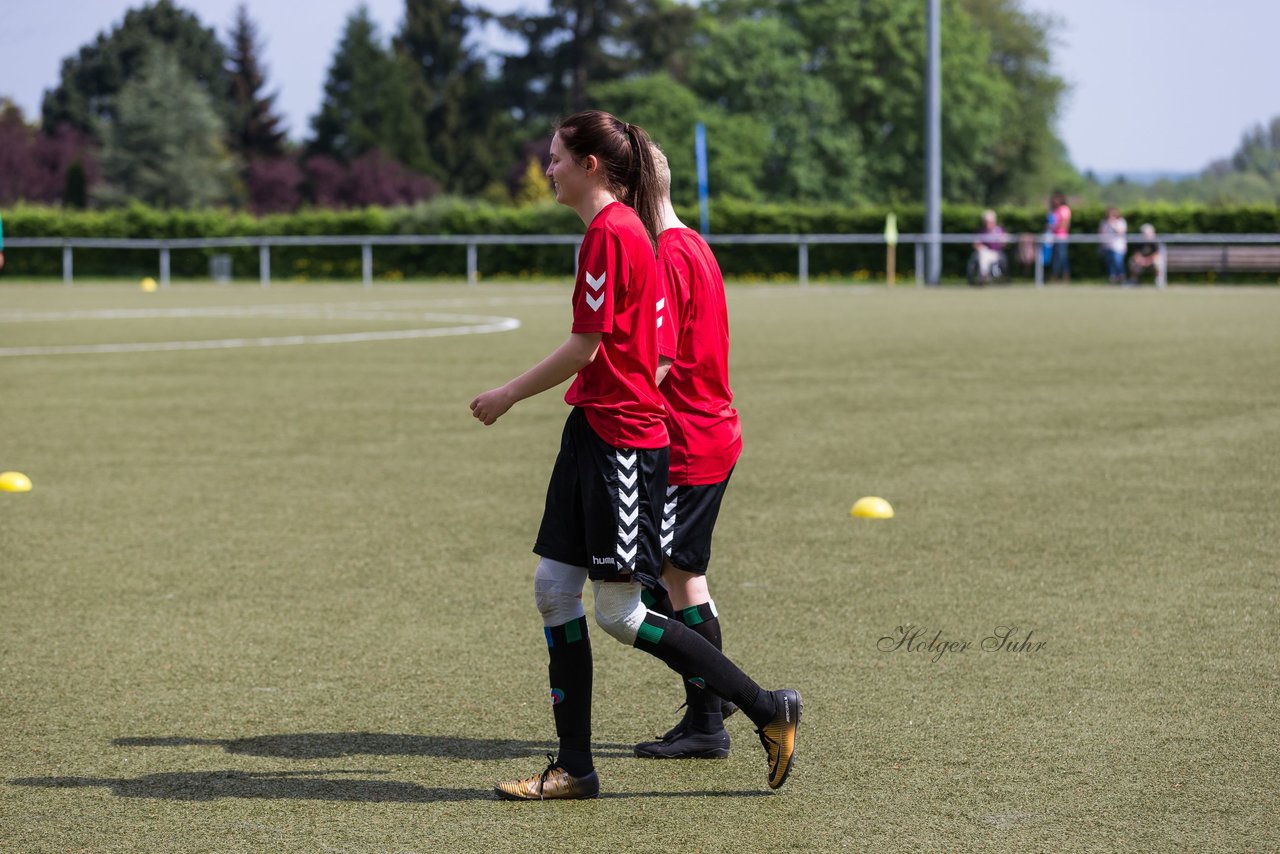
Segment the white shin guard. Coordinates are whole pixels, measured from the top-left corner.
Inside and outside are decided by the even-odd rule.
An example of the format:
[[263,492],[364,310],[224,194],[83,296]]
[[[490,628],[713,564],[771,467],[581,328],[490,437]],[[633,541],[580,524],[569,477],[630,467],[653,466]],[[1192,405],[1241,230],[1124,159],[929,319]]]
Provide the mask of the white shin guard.
[[543,618],[544,626],[550,627],[563,625],[584,616],[585,612],[582,600],[582,593],[588,574],[586,569],[544,558],[540,559],[534,574],[534,600]]
[[632,582],[610,582],[592,581],[593,585],[596,621],[605,632],[627,645],[633,645],[640,626],[643,622],[648,611],[641,601],[641,589],[639,584]]

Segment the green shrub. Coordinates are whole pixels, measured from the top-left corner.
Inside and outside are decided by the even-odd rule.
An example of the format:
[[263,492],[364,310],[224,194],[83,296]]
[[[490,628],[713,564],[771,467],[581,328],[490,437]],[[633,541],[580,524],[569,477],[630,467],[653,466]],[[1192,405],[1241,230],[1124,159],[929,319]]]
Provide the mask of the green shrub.
[[[7,237],[188,238],[198,237],[521,234],[580,234],[584,228],[573,210],[551,203],[516,208],[444,197],[412,207],[345,211],[311,210],[259,218],[225,211],[160,211],[136,204],[121,209],[83,210],[19,206],[3,213]],[[714,234],[882,234],[888,208],[763,204],[722,199],[711,206],[710,222]],[[1152,222],[1160,233],[1280,233],[1280,210],[1264,206],[1224,208],[1161,204],[1124,211],[1134,234],[1142,222]],[[270,275],[278,280],[351,279],[361,276],[360,246],[272,247]],[[466,271],[466,249],[461,246],[380,246],[374,248],[374,274],[379,278],[462,277]],[[568,276],[573,270],[574,247],[500,245],[479,247],[478,263],[481,276]],[[795,245],[721,245],[716,253],[727,276],[762,280],[795,277],[799,263]],[[860,280],[882,278],[886,264],[884,245],[811,245],[808,263],[811,275]],[[156,250],[76,249],[73,257],[76,277],[138,277],[155,274],[159,263]],[[171,250],[171,273],[176,277],[206,278],[212,254],[230,254],[235,276],[252,279],[258,276],[258,248]],[[62,249],[9,249],[5,274],[17,277],[60,277]],[[1001,223],[1010,233],[1042,232],[1045,212],[1036,208],[999,209]],[[962,234],[978,228],[980,207],[952,205],[943,210],[943,231]],[[1095,277],[1101,270],[1096,244],[1072,244],[1070,260],[1078,277]],[[943,267],[945,277],[961,278],[970,252],[966,244],[944,246]],[[1074,210],[1072,233],[1094,233],[1106,209],[1095,204]],[[925,216],[921,205],[896,209],[900,234],[921,233]],[[904,243],[897,248],[896,265],[900,275],[908,278],[915,267],[913,246]],[[691,208],[680,211],[686,223],[697,225],[698,210]]]

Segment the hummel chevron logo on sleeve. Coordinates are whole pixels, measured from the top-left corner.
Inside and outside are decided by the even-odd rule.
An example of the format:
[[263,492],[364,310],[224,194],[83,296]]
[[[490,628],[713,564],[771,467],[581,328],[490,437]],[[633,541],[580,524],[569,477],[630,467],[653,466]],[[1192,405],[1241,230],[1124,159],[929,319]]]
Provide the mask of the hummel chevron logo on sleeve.
[[663,310],[665,306],[665,298],[662,298],[657,301],[656,307],[657,311],[657,327],[662,328],[664,318],[663,314]]
[[[599,292],[604,284],[607,275],[607,271],[601,273],[598,277],[594,277],[587,271],[585,276],[589,289]],[[604,294],[600,293],[594,299],[589,292],[585,298],[587,303],[593,311],[598,311],[604,300]]]

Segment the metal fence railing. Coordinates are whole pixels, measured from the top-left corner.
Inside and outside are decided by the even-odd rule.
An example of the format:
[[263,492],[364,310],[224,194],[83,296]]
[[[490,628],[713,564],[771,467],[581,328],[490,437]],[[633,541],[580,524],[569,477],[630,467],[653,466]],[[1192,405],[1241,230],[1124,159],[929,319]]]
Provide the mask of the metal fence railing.
[[[62,280],[69,285],[74,282],[74,253],[76,249],[106,249],[155,250],[158,254],[158,282],[162,287],[170,284],[170,252],[177,250],[204,250],[258,247],[260,285],[267,288],[271,281],[271,251],[273,247],[358,246],[361,250],[361,279],[366,288],[373,285],[373,248],[380,246],[455,246],[465,248],[468,284],[478,282],[478,253],[481,246],[562,245],[572,247],[575,275],[580,235],[501,235],[465,235],[252,236],[216,238],[146,238],[9,237],[5,248],[62,248]],[[777,234],[727,235],[711,234],[706,239],[713,245],[757,245],[796,246],[796,273],[801,285],[809,284],[809,251],[812,246],[839,245],[890,245],[881,234]],[[1280,234],[1169,234],[1156,237],[1162,257],[1170,245],[1252,245],[1280,247]],[[915,285],[923,286],[924,255],[926,247],[934,241],[944,245],[971,244],[984,238],[977,234],[901,234],[896,242],[915,247]],[[1034,253],[1034,283],[1041,287],[1045,282],[1044,235],[1008,234],[1008,249],[1015,252],[1020,241],[1029,242]],[[1071,234],[1069,244],[1100,244],[1109,238],[1094,234]],[[1167,279],[1163,269],[1157,269],[1157,284],[1163,288]],[[1130,247],[1146,241],[1136,234],[1129,235]]]

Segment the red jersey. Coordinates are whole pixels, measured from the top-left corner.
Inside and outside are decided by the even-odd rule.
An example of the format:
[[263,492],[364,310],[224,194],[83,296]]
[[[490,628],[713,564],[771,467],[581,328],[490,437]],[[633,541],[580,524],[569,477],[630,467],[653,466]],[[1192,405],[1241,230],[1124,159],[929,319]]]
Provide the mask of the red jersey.
[[565,396],[566,403],[583,408],[589,423],[602,440],[615,447],[651,449],[669,445],[664,405],[654,377],[658,362],[658,305],[664,296],[657,260],[641,220],[632,208],[615,201],[601,210],[589,224],[579,251],[579,268],[572,300],[574,333],[604,333],[594,360],[579,372]]
[[661,388],[667,407],[671,441],[669,482],[681,485],[702,485],[718,483],[727,478],[741,453],[742,441],[738,413],[732,406],[733,395],[728,382],[729,331],[725,292],[721,272],[709,246],[696,231],[685,228],[664,230],[659,239],[659,257],[665,278],[668,316],[675,320],[677,340],[675,360]]

